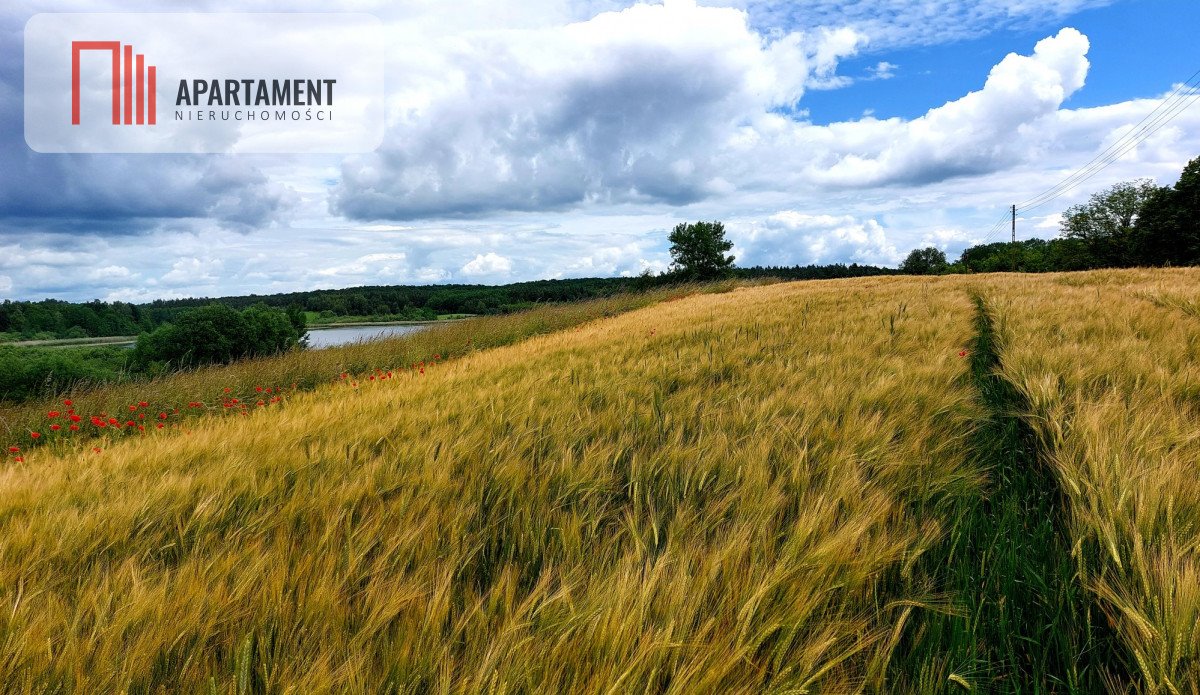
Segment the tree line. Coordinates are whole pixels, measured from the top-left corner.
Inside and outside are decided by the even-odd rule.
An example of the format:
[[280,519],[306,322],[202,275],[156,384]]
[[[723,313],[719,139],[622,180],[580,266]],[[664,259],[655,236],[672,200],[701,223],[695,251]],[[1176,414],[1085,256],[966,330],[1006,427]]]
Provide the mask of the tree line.
[[900,266],[900,271],[912,274],[1009,271],[1034,272],[1072,271],[1105,268],[1165,266],[1190,266],[1200,264],[1200,161],[1200,156],[1188,162],[1174,186],[1159,186],[1147,179],[1118,183],[1090,196],[1087,202],[1069,207],[1062,215],[1059,238],[994,243],[969,247],[954,264],[948,262],[943,252],[933,247],[913,250]]
[[[510,313],[542,304],[585,300],[695,279],[693,275],[681,271],[659,275],[647,274],[639,277],[589,278],[533,281],[497,286],[471,285],[381,286],[275,294],[165,300],[141,304],[96,301],[77,303],[56,300],[0,302],[0,340],[75,338],[139,335],[178,321],[187,311],[218,304],[240,311],[256,306],[314,314],[317,322],[356,317],[386,320],[432,320],[443,314],[466,314],[481,315]],[[732,275],[745,278],[776,277],[787,279],[821,279],[895,273],[893,269],[873,266],[834,264],[821,266],[780,266],[730,269]]]

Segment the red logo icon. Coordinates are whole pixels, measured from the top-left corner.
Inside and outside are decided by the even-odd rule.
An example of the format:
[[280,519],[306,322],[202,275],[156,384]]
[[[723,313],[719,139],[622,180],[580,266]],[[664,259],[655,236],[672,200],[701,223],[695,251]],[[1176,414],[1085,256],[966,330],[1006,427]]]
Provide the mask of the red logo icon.
[[[143,53],[134,55],[132,45],[123,45],[117,41],[72,41],[72,125],[80,125],[80,60],[82,51],[99,50],[111,52],[112,125],[122,124],[122,95],[124,104],[123,124],[156,125],[156,66],[146,65]],[[136,84],[133,78],[136,68]]]

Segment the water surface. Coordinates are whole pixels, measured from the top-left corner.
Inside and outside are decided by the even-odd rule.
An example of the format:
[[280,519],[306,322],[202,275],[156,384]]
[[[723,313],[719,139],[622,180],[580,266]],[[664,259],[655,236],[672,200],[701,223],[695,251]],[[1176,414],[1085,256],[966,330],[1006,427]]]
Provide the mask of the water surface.
[[309,348],[323,348],[337,346],[352,343],[406,335],[426,329],[428,325],[414,324],[403,325],[345,326],[329,328],[317,328],[309,330],[307,334]]

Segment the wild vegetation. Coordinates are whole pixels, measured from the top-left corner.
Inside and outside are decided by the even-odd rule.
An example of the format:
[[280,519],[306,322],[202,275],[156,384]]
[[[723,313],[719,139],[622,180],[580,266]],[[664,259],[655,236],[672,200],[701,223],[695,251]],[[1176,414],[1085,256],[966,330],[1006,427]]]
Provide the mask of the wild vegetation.
[[[83,441],[45,437],[0,463],[0,679],[8,692],[447,692],[900,692],[1195,692],[1200,684],[1200,488],[1194,471],[1200,448],[1200,270],[1125,270],[1068,274],[872,278],[644,295],[451,324],[401,340],[200,369],[161,380],[162,390],[78,392],[70,407],[82,414],[125,407],[168,415],[164,429],[106,428]],[[288,373],[311,379],[267,407],[223,404],[267,384],[289,386]],[[200,391],[218,406],[178,420],[170,405]],[[2,417],[48,419],[45,405]]]
[[[67,398],[81,417],[101,416],[105,422],[135,404],[153,401],[158,408],[174,415],[194,416],[212,412],[225,413],[224,403],[237,398],[240,405],[253,406],[268,387],[275,394],[308,390],[331,383],[343,374],[363,374],[366,380],[377,370],[398,370],[429,361],[459,357],[481,349],[510,344],[528,337],[558,330],[696,292],[714,292],[730,290],[734,283],[716,283],[703,286],[683,286],[652,292],[619,295],[604,299],[550,306],[511,315],[474,318],[468,323],[448,323],[402,337],[352,344],[319,350],[295,351],[223,365],[211,365],[151,375],[131,370],[118,372],[115,380],[92,381],[86,375],[76,381],[48,381],[49,388],[34,398],[0,404],[0,435],[13,445],[45,444],[54,439],[46,413],[56,411],[65,414],[62,401]],[[56,358],[63,350],[43,350],[48,359]],[[113,430],[101,428],[100,434],[111,434]],[[81,427],[80,433],[98,434]],[[43,436],[34,441],[33,431]],[[0,347],[0,359],[6,351]]]
[[118,441],[93,449],[36,452],[2,472],[0,574],[8,652],[0,676],[11,690],[287,692],[353,691],[590,692],[608,689],[759,692],[773,688],[851,689],[865,677],[881,684],[902,624],[938,596],[909,572],[913,562],[944,533],[939,514],[949,499],[976,493],[981,477],[967,469],[961,444],[979,410],[963,377],[973,309],[967,296],[893,282],[861,286],[852,303],[841,286],[778,286],[691,297],[456,360],[393,380],[340,382],[246,417],[200,419],[183,432]]
[[1043,459],[1053,472],[1065,500],[1072,555],[1080,584],[1094,596],[1106,620],[1114,626],[1131,679],[1139,691],[1168,693],[1200,692],[1200,475],[1200,313],[1200,272],[1193,270],[1167,272],[1141,270],[1058,276],[1034,283],[1016,280],[990,284],[993,311],[1003,319],[1001,361],[1004,377],[1022,393],[1027,404],[1026,419],[1037,435]]

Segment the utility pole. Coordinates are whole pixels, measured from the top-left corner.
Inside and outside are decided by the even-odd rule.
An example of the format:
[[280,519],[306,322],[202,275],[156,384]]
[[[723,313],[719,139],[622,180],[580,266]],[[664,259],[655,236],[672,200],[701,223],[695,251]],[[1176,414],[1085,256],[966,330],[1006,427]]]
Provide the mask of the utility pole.
[[1012,249],[1012,270],[1015,274],[1017,270],[1017,261],[1016,232],[1016,206],[1015,203],[1012,207],[1012,235],[1011,239]]

